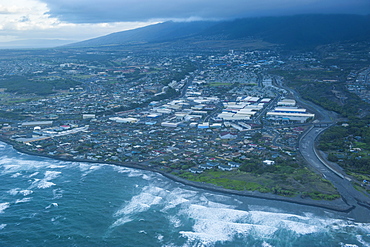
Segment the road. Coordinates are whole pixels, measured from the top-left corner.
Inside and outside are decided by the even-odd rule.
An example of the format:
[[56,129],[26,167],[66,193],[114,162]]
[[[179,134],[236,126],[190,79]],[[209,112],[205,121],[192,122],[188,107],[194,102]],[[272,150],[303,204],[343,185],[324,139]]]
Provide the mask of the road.
[[[317,138],[326,128],[313,127],[302,137],[299,143],[299,148],[302,155],[306,160],[311,167],[316,171],[321,174],[335,186],[345,202],[356,207],[353,213],[359,216],[364,216],[369,217],[370,211],[370,197],[365,195],[354,188],[350,179],[344,172],[336,167],[331,166],[328,164],[320,157],[315,149],[315,142]],[[369,207],[363,207],[362,204],[367,204]],[[360,201],[362,205],[358,205]]]
[[356,208],[349,213],[353,216],[364,217],[369,220],[370,210],[370,195],[366,195],[355,189],[350,178],[348,176],[339,166],[334,166],[330,164],[324,159],[319,154],[315,147],[318,136],[328,127],[314,127],[316,126],[320,126],[320,123],[325,123],[331,125],[335,124],[336,114],[328,111],[319,106],[315,105],[314,103],[305,101],[300,97],[298,93],[291,89],[283,86],[280,84],[279,86],[291,92],[296,101],[302,106],[307,108],[318,116],[318,124],[312,126],[301,138],[299,142],[299,148],[300,152],[304,158],[311,167],[334,185],[342,197],[342,199],[350,205]]

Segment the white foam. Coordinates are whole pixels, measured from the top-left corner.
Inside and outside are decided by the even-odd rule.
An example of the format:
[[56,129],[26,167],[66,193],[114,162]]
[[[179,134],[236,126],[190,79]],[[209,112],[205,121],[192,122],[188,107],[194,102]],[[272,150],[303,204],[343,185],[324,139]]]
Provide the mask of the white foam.
[[59,189],[54,189],[53,192],[53,200],[55,199],[59,199],[63,197],[63,192],[64,192],[63,190],[58,188]]
[[152,177],[145,174],[143,174],[142,178],[145,180],[151,180]]
[[15,203],[16,204],[26,202],[28,202],[32,200],[32,197],[24,197],[26,198],[16,200]]
[[26,196],[31,194],[34,192],[31,190],[26,190],[28,189],[24,190],[21,190],[18,192],[24,196]]
[[4,229],[7,225],[8,224],[0,224],[0,230]]
[[138,177],[143,176],[143,171],[139,170],[131,169],[128,175],[128,177]]
[[28,176],[28,178],[31,178],[39,174],[39,172],[34,172],[34,173]]
[[204,244],[209,244],[217,242],[231,241],[235,235],[247,235],[253,232],[253,234],[257,234],[262,237],[270,236],[275,233],[278,228],[273,226],[256,224],[250,221],[250,213],[246,211],[231,209],[226,204],[224,209],[218,206],[217,208],[212,208],[200,205],[191,205],[186,213],[188,217],[194,219],[195,223],[193,227],[193,231],[184,231],[180,233],[191,241],[200,241]]
[[47,167],[47,168],[52,169],[59,169],[64,168],[67,166],[65,165],[60,165],[52,164]]
[[164,193],[164,189],[157,187],[147,186],[143,188],[141,193],[135,196],[133,196],[129,202],[114,214],[114,217],[119,217],[119,219],[114,222],[111,227],[114,227],[122,225],[133,220],[129,217],[132,215],[149,210],[153,205],[157,205],[164,201],[160,195]]
[[93,172],[100,169],[104,166],[106,165],[93,165],[84,163],[80,163],[80,169],[82,173],[83,171],[82,177],[84,177]]
[[43,179],[34,179],[30,187],[31,188],[38,187],[36,188],[43,189],[48,188],[55,185],[55,183],[51,182],[50,181],[60,176],[61,172],[57,171],[45,171]]
[[46,207],[45,208],[45,209],[49,209],[53,207],[57,207],[60,206],[56,203],[52,203]]
[[17,173],[20,169],[21,166],[12,164],[2,164],[3,169],[4,168],[2,172],[2,174]]
[[115,172],[116,171],[120,173],[128,173],[132,171],[134,169],[130,168],[129,168],[121,166],[112,165],[112,166]]
[[157,234],[156,237],[159,241],[160,242],[162,242],[164,237],[163,235],[159,234]]
[[[341,223],[348,228],[348,222],[337,219],[330,219],[309,215],[297,215],[278,212],[254,211],[244,211],[235,209],[231,206],[211,201],[207,203],[204,202],[205,197],[200,197],[198,202],[182,209],[179,214],[194,221],[194,223],[192,231],[181,231],[180,234],[188,239],[187,245],[192,245],[200,242],[204,245],[212,245],[218,242],[231,241],[236,236],[244,236],[253,235],[263,239],[273,238],[279,229],[287,229],[298,235],[303,235],[321,232],[326,232],[330,230],[331,226]],[[175,221],[179,218],[170,216],[169,219],[172,224],[179,224]],[[264,246],[271,246],[267,242]],[[345,229],[340,226],[339,229]]]
[[[143,187],[141,192],[126,203],[113,215],[116,219],[111,228],[123,225],[137,218],[137,214],[147,211],[154,208],[162,212],[166,215],[170,225],[179,230],[181,235],[189,240],[183,246],[203,246],[214,245],[221,242],[231,241],[236,237],[241,237],[254,236],[265,241],[262,246],[265,247],[272,247],[267,241],[274,239],[281,229],[287,230],[294,235],[303,235],[329,232],[336,228],[341,229],[345,229],[354,228],[354,232],[361,228],[362,232],[366,231],[370,232],[370,224],[366,224],[362,225],[357,223],[351,225],[351,222],[338,219],[330,219],[330,217],[321,218],[312,214],[304,214],[298,215],[294,214],[284,213],[281,210],[262,206],[247,207],[255,209],[250,211],[239,210],[235,208],[243,202],[235,200],[232,196],[215,196],[209,193],[205,193],[179,188],[170,189],[168,185],[155,180],[148,186]],[[129,172],[128,177],[144,176],[145,172],[134,170],[129,171],[123,168],[123,172]],[[193,224],[191,229],[184,230],[180,228],[189,224]]]
[[50,162],[40,161],[29,160],[25,159],[7,158],[2,158],[0,161],[0,165],[3,167],[2,174],[17,173],[24,171],[38,170],[41,168],[46,167],[50,165]]
[[169,216],[168,218],[170,222],[173,226],[173,227],[177,228],[181,226],[182,224],[181,220],[177,217],[175,216]]
[[6,192],[9,194],[13,196],[17,195],[21,189],[19,188],[16,188],[12,189]]
[[50,180],[57,178],[61,173],[62,172],[56,171],[46,171],[45,174],[45,179]]
[[87,171],[90,167],[90,165],[86,163],[78,163],[80,171],[82,172]]
[[6,203],[0,203],[0,213],[4,213],[5,209],[7,209],[10,205],[10,203],[8,202],[4,202]]
[[131,218],[125,216],[125,217],[120,218],[113,223],[110,227],[111,228],[112,228],[123,225],[127,223],[132,221],[132,219],[129,219]]
[[167,203],[163,209],[160,211],[168,211],[170,209],[174,208],[179,205],[189,202],[189,200],[181,197],[169,197],[171,198],[166,198],[167,202]]
[[262,247],[274,247],[268,243],[264,241],[262,244]]
[[292,221],[282,220],[282,221],[284,224],[285,228],[293,231],[298,234],[303,235],[314,233],[321,231],[322,229],[320,226],[312,225],[305,223],[296,222]]
[[37,188],[41,189],[45,189],[53,186],[57,184],[54,183],[49,181],[42,180],[38,183]]
[[22,174],[18,172],[16,173],[11,176],[12,178],[16,178],[22,175]]
[[363,239],[363,236],[361,235],[356,235],[356,238],[358,242],[362,244],[362,246],[366,247],[370,247],[370,244],[365,242]]
[[135,213],[147,211],[151,206],[159,204],[162,200],[164,198],[152,194],[153,190],[151,188],[145,187],[148,191],[149,192],[143,192],[138,195],[133,197],[127,205],[115,213],[115,216],[124,215],[134,214]]

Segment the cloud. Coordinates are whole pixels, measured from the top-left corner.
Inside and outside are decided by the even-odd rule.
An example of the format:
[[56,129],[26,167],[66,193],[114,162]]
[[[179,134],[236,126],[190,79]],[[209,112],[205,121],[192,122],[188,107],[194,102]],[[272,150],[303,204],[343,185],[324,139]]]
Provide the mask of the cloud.
[[13,0],[0,2],[0,48],[1,42],[32,39],[57,39],[78,41],[93,38],[115,32],[132,29],[168,20],[183,21],[231,19],[245,17],[286,15],[312,13],[341,13],[370,14],[370,0]]
[[243,17],[274,15],[299,14],[310,13],[337,13],[370,14],[370,0],[57,0],[40,0],[48,5],[50,15],[64,21],[76,23],[120,22],[158,20],[170,20],[195,18],[200,19],[229,19]]
[[146,22],[125,22],[95,23],[85,23],[79,24],[70,22],[62,21],[55,17],[50,16],[48,5],[37,0],[13,0],[6,3],[0,4],[0,43],[19,40],[34,39],[56,39],[76,41],[92,38],[114,32],[137,28],[150,24]]

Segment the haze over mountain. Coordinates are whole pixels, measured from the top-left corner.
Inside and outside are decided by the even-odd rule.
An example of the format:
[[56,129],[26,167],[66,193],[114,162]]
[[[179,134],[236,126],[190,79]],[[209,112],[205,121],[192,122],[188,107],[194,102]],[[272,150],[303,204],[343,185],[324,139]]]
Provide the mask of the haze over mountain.
[[1,49],[31,49],[29,48],[36,49],[49,48],[53,48],[57,46],[61,46],[66,45],[71,43],[72,42],[68,40],[50,39],[29,39],[25,40],[21,40],[5,42],[2,42],[1,47]]
[[187,42],[197,42],[207,40],[213,40],[224,41],[254,39],[276,44],[286,45],[295,48],[312,47],[318,45],[342,41],[355,41],[370,40],[370,15],[294,15],[296,16],[272,17],[248,18],[238,19],[231,21],[220,21],[216,22],[206,21],[182,22],[166,22],[148,26],[132,30],[114,33],[104,36],[68,45],[68,47],[88,47],[139,44],[145,44],[182,41]]

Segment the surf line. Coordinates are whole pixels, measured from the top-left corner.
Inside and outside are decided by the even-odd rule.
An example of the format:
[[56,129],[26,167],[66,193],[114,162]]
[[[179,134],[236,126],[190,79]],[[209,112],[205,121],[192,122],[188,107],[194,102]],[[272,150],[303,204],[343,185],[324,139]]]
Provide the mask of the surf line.
[[261,199],[271,200],[285,202],[307,206],[311,206],[330,210],[338,212],[346,213],[350,212],[356,208],[356,206],[347,204],[341,199],[337,199],[333,201],[315,201],[311,199],[293,198],[289,198],[269,193],[263,193],[255,191],[239,191],[227,189],[211,184],[192,181],[185,179],[179,177],[154,168],[145,166],[140,164],[141,163],[129,162],[124,163],[109,161],[110,162],[100,161],[94,161],[86,159],[76,159],[64,157],[60,157],[44,154],[35,153],[31,151],[21,147],[15,143],[11,141],[0,136],[0,141],[1,141],[11,146],[19,152],[34,156],[43,157],[51,159],[69,162],[78,162],[96,164],[107,164],[149,171],[153,172],[158,173],[172,180],[183,184],[189,186],[219,193],[250,197]]

